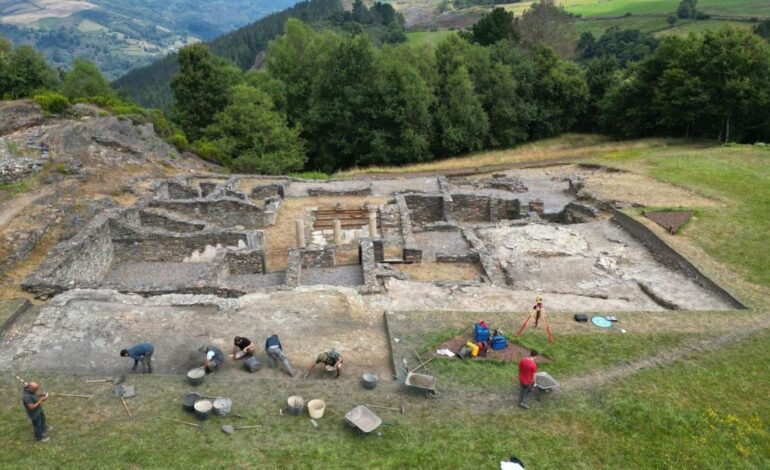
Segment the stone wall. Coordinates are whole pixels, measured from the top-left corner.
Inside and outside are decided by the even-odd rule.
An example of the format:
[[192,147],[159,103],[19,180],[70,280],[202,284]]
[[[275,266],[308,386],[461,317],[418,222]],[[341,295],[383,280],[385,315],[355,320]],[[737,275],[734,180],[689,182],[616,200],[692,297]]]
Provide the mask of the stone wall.
[[178,200],[174,201],[158,200],[150,201],[149,206],[179,213],[189,218],[196,219],[225,228],[232,228],[238,226],[248,229],[262,228],[266,226],[265,211],[260,207],[245,201],[229,198],[214,200]]
[[457,193],[452,194],[453,206],[452,217],[459,222],[486,222],[490,221],[490,197],[471,193]]
[[701,287],[719,296],[734,308],[739,309],[746,309],[746,306],[725,290],[702,273],[693,265],[652,231],[637,220],[612,207],[613,221],[646,247],[657,261],[672,270],[683,274],[688,277]]
[[284,189],[283,185],[279,184],[268,184],[270,185],[258,186],[253,187],[250,194],[250,198],[256,200],[261,200],[271,198],[284,198]]
[[444,221],[443,212],[443,196],[439,195],[435,195],[431,196],[415,194],[408,194],[403,196],[409,211],[413,223],[419,225],[440,221]]
[[278,197],[274,197],[269,199],[268,198],[264,211],[264,222],[265,226],[275,225],[282,203],[282,199]]
[[505,276],[496,257],[487,248],[484,243],[476,234],[473,229],[463,228],[462,231],[463,235],[470,244],[473,250],[478,254],[479,260],[486,276],[492,284],[503,286],[507,284]]
[[41,296],[49,296],[74,287],[90,286],[100,282],[112,267],[114,260],[114,253],[107,213],[93,219],[82,231],[70,239],[57,245],[42,264],[21,284],[23,289]]
[[166,183],[167,189],[167,194],[169,199],[188,199],[201,197],[200,191],[196,188],[181,184],[177,182],[173,181],[169,181]]
[[504,199],[492,198],[490,201],[492,207],[490,209],[491,217],[491,221],[506,220],[512,220],[521,218],[521,205],[519,199]]
[[395,199],[400,214],[401,228],[403,240],[403,262],[420,263],[422,260],[422,251],[415,239],[412,225],[410,212],[404,195],[397,195]]
[[319,267],[327,268],[336,266],[336,247],[332,245],[328,245],[321,248],[310,248],[300,249],[301,259],[301,264],[302,268]]
[[154,262],[181,262],[186,257],[190,256],[194,250],[202,251],[208,245],[238,246],[238,240],[248,244],[248,236],[246,232],[235,232],[211,231],[175,234],[159,229],[144,229],[140,231],[135,231],[133,236],[124,236],[113,240],[115,262],[139,262],[143,261]]
[[310,197],[317,196],[369,196],[372,194],[371,187],[361,188],[341,189],[331,188],[333,187],[325,188],[320,187],[316,188],[308,188],[307,192]]
[[359,258],[363,273],[364,282],[364,286],[372,291],[378,288],[377,277],[377,263],[375,259],[375,253],[373,241],[369,238],[363,238],[359,240]]
[[261,274],[265,273],[265,263],[264,252],[261,250],[240,250],[236,251],[228,250],[225,256],[225,261],[228,267],[230,274]]
[[293,248],[295,249],[290,249],[287,258],[287,266],[285,278],[285,285],[291,289],[300,285],[302,266],[302,248]]
[[201,231],[205,228],[204,224],[185,220],[170,213],[150,212],[143,210],[138,211],[141,226],[159,228],[174,232],[180,232],[180,233]]

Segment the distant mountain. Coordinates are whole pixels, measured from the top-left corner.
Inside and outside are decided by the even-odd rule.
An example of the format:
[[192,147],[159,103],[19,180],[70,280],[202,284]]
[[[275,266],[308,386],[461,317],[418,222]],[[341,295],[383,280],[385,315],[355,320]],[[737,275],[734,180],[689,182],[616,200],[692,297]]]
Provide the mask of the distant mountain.
[[26,43],[45,53],[49,61],[60,67],[67,67],[78,55],[94,61],[106,76],[112,79],[119,77],[135,67],[147,64],[190,43],[209,40],[240,27],[268,14],[291,6],[296,0],[34,0],[0,0],[0,34],[17,44]]
[[[284,26],[288,18],[298,18],[306,22],[314,23],[343,11],[341,0],[310,0],[295,4],[294,6],[280,12],[271,14],[249,25],[219,37],[209,43],[210,48],[216,55],[226,58],[244,70],[252,67],[259,53],[266,48],[269,42],[283,32]],[[149,65],[133,70],[113,83],[115,87],[143,106],[164,109],[170,109],[172,95],[169,87],[170,77],[179,70],[175,54],[171,54]]]

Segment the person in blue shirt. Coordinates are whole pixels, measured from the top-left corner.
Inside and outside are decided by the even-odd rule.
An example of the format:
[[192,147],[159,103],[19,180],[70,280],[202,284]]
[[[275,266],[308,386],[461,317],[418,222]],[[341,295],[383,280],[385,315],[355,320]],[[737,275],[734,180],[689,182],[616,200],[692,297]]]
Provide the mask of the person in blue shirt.
[[22,396],[24,407],[27,414],[32,423],[35,437],[38,442],[48,442],[50,439],[44,435],[53,429],[46,424],[46,418],[41,405],[48,400],[48,393],[39,396],[37,394],[39,387],[38,383],[33,381],[25,384]]
[[152,369],[151,358],[154,352],[154,346],[148,342],[143,342],[130,347],[131,348],[120,350],[120,357],[131,357],[134,361],[132,371],[136,371],[138,363],[141,362],[146,373],[152,373]]
[[207,373],[212,373],[218,370],[224,362],[225,357],[222,351],[214,345],[203,345],[198,351],[206,356],[202,364]]
[[290,377],[293,377],[295,373],[287,358],[283,352],[281,343],[277,335],[274,334],[266,339],[265,346],[265,350],[269,360],[268,365],[272,368],[278,367],[276,366],[279,360]]

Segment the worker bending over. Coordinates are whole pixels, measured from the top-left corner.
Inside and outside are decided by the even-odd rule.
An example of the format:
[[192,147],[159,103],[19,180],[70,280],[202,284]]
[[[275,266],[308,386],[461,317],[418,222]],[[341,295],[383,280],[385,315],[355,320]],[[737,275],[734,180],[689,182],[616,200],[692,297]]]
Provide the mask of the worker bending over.
[[340,377],[343,361],[340,353],[334,350],[319,354],[315,361],[308,370],[305,375],[306,378],[312,370],[319,364],[324,364],[325,369],[328,373],[336,370],[336,378]]
[[283,351],[280,341],[277,335],[274,334],[266,339],[265,346],[265,350],[269,360],[268,365],[272,368],[278,367],[277,366],[278,361],[280,361],[284,369],[288,374],[289,376],[293,377],[295,373]]
[[234,339],[233,356],[235,360],[239,360],[247,356],[253,356],[256,348],[254,344],[248,338],[244,337],[236,336]]
[[143,366],[143,370],[147,373],[152,373],[152,369],[151,358],[154,352],[154,346],[148,342],[143,342],[130,347],[131,348],[120,350],[120,357],[129,357],[135,361],[131,371],[136,371],[138,363],[141,362]]
[[205,355],[205,358],[202,365],[205,369],[207,373],[212,373],[219,369],[219,367],[223,364],[225,357],[223,353],[220,349],[215,346],[211,345],[204,345],[198,351]]

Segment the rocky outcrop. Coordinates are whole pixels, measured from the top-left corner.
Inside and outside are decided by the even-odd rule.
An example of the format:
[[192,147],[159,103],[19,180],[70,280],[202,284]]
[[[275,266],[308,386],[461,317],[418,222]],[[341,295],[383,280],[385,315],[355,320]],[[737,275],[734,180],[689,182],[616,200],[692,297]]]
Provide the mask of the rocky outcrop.
[[45,118],[42,110],[37,104],[30,100],[0,102],[0,136],[12,133],[13,132],[41,124]]

